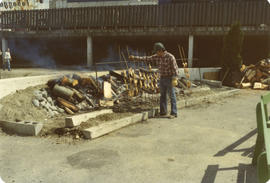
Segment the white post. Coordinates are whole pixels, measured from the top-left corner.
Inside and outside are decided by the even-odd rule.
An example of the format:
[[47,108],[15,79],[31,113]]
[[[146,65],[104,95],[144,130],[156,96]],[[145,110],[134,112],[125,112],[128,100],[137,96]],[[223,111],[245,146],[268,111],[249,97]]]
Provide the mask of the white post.
[[194,37],[193,35],[189,35],[189,43],[188,47],[189,45],[188,54],[188,67],[191,68],[193,64],[192,62],[193,60],[193,51]]
[[92,43],[93,45],[92,41],[92,37],[90,36],[88,36],[87,39],[87,66],[89,67],[93,66],[93,47]]

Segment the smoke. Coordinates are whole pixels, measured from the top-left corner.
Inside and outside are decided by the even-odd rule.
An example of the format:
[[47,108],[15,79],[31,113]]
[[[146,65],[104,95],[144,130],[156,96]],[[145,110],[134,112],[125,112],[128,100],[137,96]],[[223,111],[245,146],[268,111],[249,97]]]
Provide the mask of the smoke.
[[[100,62],[97,63],[97,69],[100,70],[106,70],[123,69],[127,69],[127,67],[137,68],[140,67],[145,67],[145,66],[144,62],[138,62],[130,61],[128,58],[129,55],[142,56],[146,56],[147,54],[145,50],[142,50],[134,49],[128,46],[125,46],[121,45],[119,51],[119,46],[117,45],[110,45],[108,48],[106,53],[107,53],[105,58],[101,59]],[[149,52],[148,56],[150,54]]]
[[29,63],[22,63],[26,65],[31,64],[31,66],[47,68],[56,68],[56,64],[54,59],[49,54],[45,54],[46,46],[46,44],[44,42],[38,41],[22,40],[17,39],[15,40],[10,40],[9,43],[10,44],[9,46],[11,50],[11,54],[15,55],[16,57],[17,58],[25,61]]

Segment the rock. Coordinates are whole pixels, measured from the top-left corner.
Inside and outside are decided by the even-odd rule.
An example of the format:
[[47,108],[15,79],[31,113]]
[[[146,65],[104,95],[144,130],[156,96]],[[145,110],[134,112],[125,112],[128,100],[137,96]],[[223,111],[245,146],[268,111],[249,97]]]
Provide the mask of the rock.
[[33,99],[32,102],[34,106],[39,107],[40,105],[38,100],[37,99]]
[[33,93],[34,96],[40,95],[40,91],[38,90],[34,90]]
[[47,101],[51,104],[53,104],[53,101],[51,97],[47,97]]
[[58,110],[57,107],[56,107],[52,105],[50,107],[53,111],[57,111]]
[[46,90],[42,91],[41,93],[44,98],[48,98],[48,94]]
[[46,104],[46,101],[42,101],[41,103],[40,101],[40,104],[43,108]]
[[60,112],[54,111],[53,110],[54,115],[58,115],[59,113]]
[[51,106],[48,102],[43,106],[49,111],[50,110],[51,112]]
[[2,103],[1,105],[0,103],[0,112],[3,107]]
[[48,111],[50,117],[54,117],[54,115],[55,115],[53,111],[49,110],[51,111]]
[[35,98],[39,101],[43,101],[44,99],[41,94],[37,94],[36,96],[35,94]]
[[57,107],[59,108],[57,108],[58,112],[63,113],[65,112],[65,110],[61,108]]

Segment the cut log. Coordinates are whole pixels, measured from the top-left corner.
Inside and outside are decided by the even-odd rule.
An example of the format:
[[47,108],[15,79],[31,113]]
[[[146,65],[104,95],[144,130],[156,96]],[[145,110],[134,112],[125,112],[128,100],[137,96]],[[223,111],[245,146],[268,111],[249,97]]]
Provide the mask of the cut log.
[[79,111],[79,108],[73,104],[66,100],[60,97],[57,97],[57,102],[58,100],[59,104],[64,106],[70,109],[75,112]]
[[251,87],[251,83],[241,83],[241,88],[250,88]]
[[80,82],[81,80],[81,85],[84,86],[91,85],[92,86],[99,91],[100,91],[100,88],[99,88],[97,83],[93,77],[92,76],[88,76],[90,77],[82,78],[81,78]]
[[75,113],[69,109],[70,108],[64,107],[64,110],[69,114],[73,115]]
[[74,92],[74,97],[80,102],[84,100],[85,98],[85,96],[75,89],[73,87],[72,89]]
[[269,86],[258,82],[255,82],[253,88],[254,89],[267,89],[268,87]]
[[99,105],[103,107],[110,107],[114,105],[114,101],[112,100],[99,100]]
[[78,80],[70,78],[66,76],[64,76],[61,81],[61,83],[64,87],[65,85],[75,87],[77,84],[78,86],[79,81],[78,83]]
[[60,86],[57,84],[56,84],[53,89],[52,91],[53,95],[57,97],[61,97],[68,100],[72,99],[72,98],[74,94],[74,90],[73,92],[72,90],[62,86]]

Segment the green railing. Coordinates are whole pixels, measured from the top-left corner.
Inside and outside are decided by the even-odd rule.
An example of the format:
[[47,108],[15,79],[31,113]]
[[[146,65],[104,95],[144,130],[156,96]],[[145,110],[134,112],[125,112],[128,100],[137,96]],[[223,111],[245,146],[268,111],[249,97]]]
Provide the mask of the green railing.
[[259,183],[266,183],[270,178],[270,122],[267,109],[267,104],[269,104],[270,102],[270,94],[268,94],[261,97],[261,101],[257,104],[256,111],[257,125],[258,135],[257,137],[255,149],[253,157],[252,164],[255,165],[257,164],[257,173],[259,181]]

